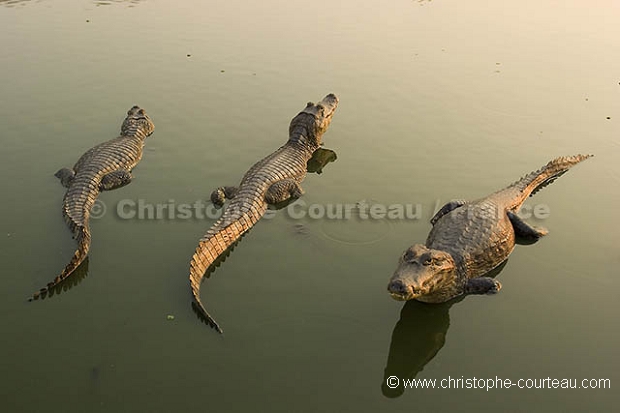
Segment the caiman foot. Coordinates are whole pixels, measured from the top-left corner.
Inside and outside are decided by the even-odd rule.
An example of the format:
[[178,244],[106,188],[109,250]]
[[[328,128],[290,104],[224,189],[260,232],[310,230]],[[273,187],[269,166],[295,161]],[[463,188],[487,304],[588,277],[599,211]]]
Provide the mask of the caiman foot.
[[526,222],[516,214],[508,210],[507,214],[511,222],[517,237],[527,240],[531,240],[534,241],[548,234],[548,230],[544,228],[539,228],[532,226]]
[[68,189],[71,184],[75,176],[75,172],[71,169],[67,168],[62,168],[56,172],[54,176],[60,179],[62,185]]
[[452,200],[444,205],[431,219],[430,222],[433,225],[442,217],[452,211],[466,204],[466,200]]
[[320,148],[314,151],[310,160],[308,160],[306,169],[308,173],[314,173],[321,174],[325,166],[331,162],[333,162],[338,158],[335,152],[328,149]]
[[501,287],[501,283],[493,278],[487,277],[479,277],[477,278],[469,279],[465,286],[465,294],[494,294],[500,291]]
[[224,204],[226,199],[231,199],[235,197],[238,191],[238,187],[227,186],[217,188],[217,189],[212,192],[210,197],[211,201],[216,207],[221,208]]
[[275,205],[282,203],[292,198],[295,199],[301,197],[304,193],[304,192],[299,183],[292,179],[285,179],[275,183],[270,186],[265,195],[265,200],[268,204]]
[[107,190],[111,190],[119,188],[129,184],[133,178],[130,172],[126,170],[118,170],[109,173],[103,176],[99,186],[101,191]]

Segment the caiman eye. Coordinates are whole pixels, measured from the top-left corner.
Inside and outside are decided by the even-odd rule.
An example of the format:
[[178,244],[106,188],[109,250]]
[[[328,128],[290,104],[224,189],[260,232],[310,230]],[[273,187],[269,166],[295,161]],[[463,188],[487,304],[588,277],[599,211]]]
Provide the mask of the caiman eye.
[[430,266],[432,263],[432,259],[428,258],[429,259],[426,259],[423,263],[424,266]]

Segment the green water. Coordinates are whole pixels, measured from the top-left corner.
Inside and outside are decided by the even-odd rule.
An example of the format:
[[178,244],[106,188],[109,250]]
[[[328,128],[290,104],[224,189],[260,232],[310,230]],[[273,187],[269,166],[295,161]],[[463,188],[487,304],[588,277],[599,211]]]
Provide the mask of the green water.
[[[546,411],[611,411],[620,401],[616,389],[423,389],[387,392],[383,374],[440,380],[445,378],[558,379],[619,379],[619,265],[620,143],[620,4],[616,1],[390,1],[224,1],[16,1],[0,1],[1,53],[0,131],[2,295],[2,407],[6,412],[80,412],[263,411],[279,412]],[[518,246],[498,277],[504,287],[497,296],[472,297],[434,308],[392,301],[385,289],[402,249],[425,239],[434,207],[452,198],[476,198],[503,187],[556,156],[595,153],[527,203],[549,207],[549,217],[528,221],[549,228],[550,234],[535,245]],[[304,180],[305,197],[294,208],[308,213],[300,220],[283,210],[257,224],[203,287],[202,299],[226,332],[222,337],[198,322],[190,306],[187,266],[196,244],[214,220],[190,218],[121,219],[115,208],[124,201],[178,205],[204,201],[216,186],[236,184],[248,167],[286,141],[289,120],[310,100],[316,101],[332,91],[340,97],[340,105],[324,141],[339,159]],[[107,214],[91,223],[93,238],[87,275],[73,288],[46,300],[28,303],[26,297],[59,274],[76,247],[61,216],[63,189],[52,173],[74,163],[87,148],[116,136],[125,113],[134,103],[146,108],[156,126],[131,185],[100,195]],[[349,220],[318,218],[321,206],[361,203],[412,206],[413,219],[362,219],[357,211]]]

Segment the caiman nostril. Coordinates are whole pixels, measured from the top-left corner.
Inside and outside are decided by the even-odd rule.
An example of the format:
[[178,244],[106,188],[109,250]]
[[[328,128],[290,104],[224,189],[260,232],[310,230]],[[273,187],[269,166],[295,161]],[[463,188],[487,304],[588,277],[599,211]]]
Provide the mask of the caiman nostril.
[[388,290],[392,293],[401,294],[406,294],[407,292],[407,287],[402,281],[397,279],[390,282],[388,286]]

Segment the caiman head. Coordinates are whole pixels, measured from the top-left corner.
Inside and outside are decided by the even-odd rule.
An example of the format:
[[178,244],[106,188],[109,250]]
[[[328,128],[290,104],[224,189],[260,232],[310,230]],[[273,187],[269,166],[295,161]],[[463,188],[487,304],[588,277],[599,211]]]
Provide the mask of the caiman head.
[[420,244],[416,244],[406,250],[400,258],[398,267],[390,280],[387,288],[392,297],[397,300],[402,301],[414,299],[425,302],[443,302],[452,298],[457,287],[456,265],[451,255],[444,251],[432,249]]
[[150,118],[143,109],[138,106],[134,106],[127,112],[127,116],[124,121],[121,128],[121,135],[126,136],[139,136],[144,138],[152,134],[154,130],[154,125]]
[[289,127],[289,132],[290,140],[301,142],[307,144],[313,149],[318,148],[322,143],[321,138],[329,126],[338,104],[338,98],[333,94],[329,94],[321,101],[317,103],[308,102],[306,108],[296,116],[292,120]]

